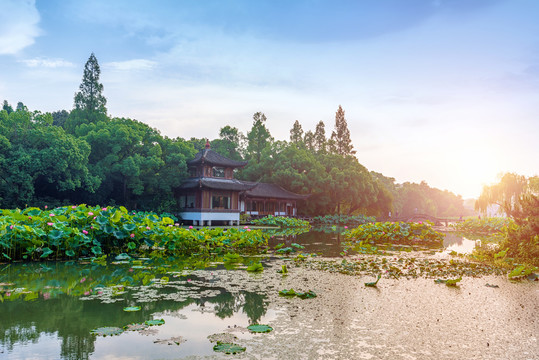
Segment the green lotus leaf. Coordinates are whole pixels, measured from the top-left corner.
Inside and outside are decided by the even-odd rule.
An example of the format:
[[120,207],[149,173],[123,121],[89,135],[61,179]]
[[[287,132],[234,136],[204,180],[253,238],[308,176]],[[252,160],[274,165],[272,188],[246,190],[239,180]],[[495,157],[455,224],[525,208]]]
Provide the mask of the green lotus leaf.
[[115,260],[121,261],[124,260],[128,260],[132,258],[128,255],[129,254],[123,253],[120,254],[115,257]]
[[110,225],[106,225],[102,228],[105,233],[110,234],[111,234],[116,230],[115,227],[114,227]]
[[251,325],[246,328],[251,332],[256,333],[267,333],[272,331],[273,329],[273,328],[267,325],[257,324],[253,325]]
[[246,348],[236,344],[232,343],[226,343],[218,342],[212,349],[216,352],[222,352],[226,354],[234,354],[246,351]]
[[114,232],[113,230],[113,235],[118,239],[123,239],[129,236],[130,235],[126,232],[121,230],[115,230]]
[[246,271],[251,272],[262,272],[264,269],[263,265],[259,262],[257,262],[247,267]]
[[124,224],[123,227],[126,231],[130,232],[136,229],[136,224]]
[[154,320],[149,320],[145,321],[145,324],[149,326],[159,326],[164,324],[165,323],[164,319],[152,319]]
[[91,335],[92,334],[105,337],[108,336],[120,335],[124,332],[124,330],[118,327],[101,327],[91,331]]
[[381,274],[378,274],[377,280],[375,282],[371,282],[365,283],[365,286],[370,287],[377,287],[377,284],[381,277]]
[[39,257],[44,258],[53,253],[54,251],[47,247],[46,247],[42,249],[43,251],[42,255]]
[[103,225],[107,225],[109,223],[109,219],[107,217],[101,216],[97,216],[95,220],[98,224]]
[[284,290],[279,291],[279,295],[283,296],[287,296],[291,297],[296,296],[296,292],[292,288],[288,290],[286,289],[282,289]]
[[297,295],[298,297],[302,299],[314,298],[317,297],[316,293],[313,292],[315,291],[310,290],[307,292],[302,293],[298,292]]
[[66,256],[70,257],[74,257],[75,256],[75,252],[72,250],[69,250],[65,251]]
[[449,286],[456,287],[458,282],[460,282],[462,280],[462,276],[456,279],[452,279],[446,280],[446,286]]
[[131,306],[129,307],[125,307],[124,306],[123,311],[128,312],[134,312],[142,310],[140,306]]

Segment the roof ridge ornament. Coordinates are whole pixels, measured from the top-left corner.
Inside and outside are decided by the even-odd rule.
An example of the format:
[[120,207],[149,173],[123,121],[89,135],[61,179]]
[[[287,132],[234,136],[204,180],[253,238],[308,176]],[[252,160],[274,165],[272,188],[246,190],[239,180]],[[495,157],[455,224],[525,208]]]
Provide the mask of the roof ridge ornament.
[[206,139],[205,149],[210,149],[211,147],[209,140],[210,139]]

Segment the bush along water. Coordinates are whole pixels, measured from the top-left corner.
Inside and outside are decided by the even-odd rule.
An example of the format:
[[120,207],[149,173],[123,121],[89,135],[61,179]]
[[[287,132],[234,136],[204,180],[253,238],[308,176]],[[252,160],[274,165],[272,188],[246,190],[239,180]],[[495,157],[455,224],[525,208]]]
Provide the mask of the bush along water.
[[347,240],[345,244],[345,248],[357,251],[366,245],[383,244],[399,244],[403,245],[426,244],[433,244],[442,245],[444,234],[436,231],[432,229],[431,224],[427,223],[381,222],[375,223],[367,223],[344,233]]
[[349,226],[357,226],[362,225],[368,223],[375,222],[375,218],[363,215],[355,215],[353,216],[336,214],[332,215],[318,216],[313,218],[313,223],[319,225],[326,225]]
[[467,219],[463,222],[458,223],[452,226],[458,231],[469,234],[482,235],[488,235],[497,233],[502,232],[505,227],[510,225],[514,222],[509,218],[495,217],[489,218],[473,218]]
[[171,217],[161,217],[154,214],[129,213],[124,207],[92,207],[83,205],[56,208],[51,210],[35,208],[29,208],[22,210],[1,210],[0,223],[0,256],[4,261],[54,259],[74,259],[88,256],[93,257],[105,254],[115,254],[133,252],[161,252],[176,255],[203,255],[215,253],[238,252],[254,252],[267,245],[267,236],[260,231],[248,229],[231,229],[225,230],[218,228],[196,230],[179,227]]
[[271,215],[265,217],[257,220],[253,220],[252,223],[256,225],[271,226],[277,226],[281,228],[309,228],[310,224],[308,221],[294,218],[279,216],[276,217]]

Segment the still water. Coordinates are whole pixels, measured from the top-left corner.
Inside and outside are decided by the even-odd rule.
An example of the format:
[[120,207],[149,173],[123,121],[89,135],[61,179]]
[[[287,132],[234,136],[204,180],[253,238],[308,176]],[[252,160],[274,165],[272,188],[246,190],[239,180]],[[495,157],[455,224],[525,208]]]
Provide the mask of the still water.
[[[244,328],[249,325],[271,323],[285,310],[279,306],[269,306],[281,286],[286,286],[273,270],[264,270],[264,275],[246,273],[243,268],[253,259],[247,259],[236,269],[225,268],[223,264],[193,264],[171,259],[142,259],[134,262],[122,261],[111,263],[74,262],[68,263],[0,264],[0,359],[173,359],[194,355],[213,355],[213,345],[207,336],[222,333],[236,334],[245,341],[264,334],[251,334]],[[295,242],[305,246],[304,252],[319,253],[328,257],[340,256],[342,239],[341,234],[321,231],[313,231],[305,234],[291,235],[271,240],[270,245]],[[450,234],[444,245],[448,251],[467,252],[475,242]],[[131,330],[127,330],[118,335],[105,337],[92,334],[96,330],[113,327],[122,329],[130,324],[138,324]],[[163,319],[165,324],[146,326],[145,321]],[[128,312],[123,308],[140,305],[140,311]],[[274,259],[263,259],[263,264],[269,269]]]

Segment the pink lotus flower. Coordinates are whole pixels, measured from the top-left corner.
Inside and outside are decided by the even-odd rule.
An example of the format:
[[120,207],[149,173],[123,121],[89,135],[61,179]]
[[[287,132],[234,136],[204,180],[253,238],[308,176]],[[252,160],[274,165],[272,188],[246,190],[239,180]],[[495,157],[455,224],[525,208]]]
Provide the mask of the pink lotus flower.
[[13,229],[13,225],[10,225],[10,229]]
[[72,209],[76,209],[76,206],[72,206]]
[[86,278],[81,278],[80,281],[80,283],[82,283],[86,281]]
[[32,220],[32,217],[30,216],[27,218],[30,220]]
[[175,223],[174,226],[179,226],[179,223]]
[[418,224],[422,224],[422,221],[419,221]]
[[134,238],[135,236],[135,234],[133,233],[129,235],[131,236],[129,237]]
[[89,228],[94,229],[94,227],[92,226]]
[[145,228],[148,230],[152,229],[148,226]]
[[106,206],[105,208],[102,208],[102,211],[107,211],[107,210]]
[[189,226],[189,229],[193,229],[193,226]]
[[134,271],[133,268],[131,268],[127,271],[132,272]]
[[52,213],[49,214],[50,217],[54,217],[56,215]]
[[53,226],[53,223],[52,222],[48,222],[47,225],[52,226]]
[[87,296],[91,293],[89,291],[85,291],[84,294],[86,296]]
[[88,231],[86,230],[82,230],[82,233],[86,235],[88,234]]
[[11,296],[11,293],[10,292],[6,292],[5,295],[7,297]]
[[44,293],[43,294],[43,299],[47,300],[50,299],[51,294],[48,292]]
[[46,205],[43,207],[46,209],[49,207]]
[[248,226],[244,226],[244,229],[248,229]]
[[252,231],[250,230],[252,229],[247,229],[248,232]]
[[191,279],[187,279],[187,282],[191,282]]
[[89,212],[88,215],[89,216],[93,216],[94,215],[93,212]]
[[348,226],[344,226],[345,229],[348,229]]

